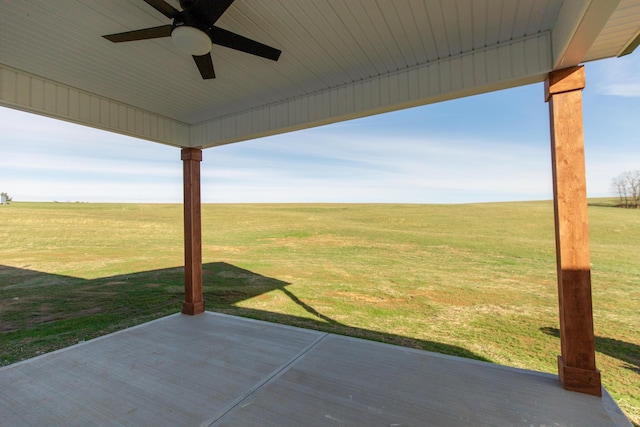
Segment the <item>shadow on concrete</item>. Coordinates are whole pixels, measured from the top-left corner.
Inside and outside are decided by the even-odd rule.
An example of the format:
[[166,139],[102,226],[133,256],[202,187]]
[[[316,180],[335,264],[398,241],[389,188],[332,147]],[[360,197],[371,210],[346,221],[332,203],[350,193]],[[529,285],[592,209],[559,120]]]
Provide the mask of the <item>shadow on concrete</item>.
[[[640,346],[636,344],[610,338],[595,336],[595,345],[596,351],[618,359],[624,362],[624,367],[636,373],[640,374]],[[539,329],[544,333],[548,335],[560,338],[560,333],[559,329],[552,327],[544,327]]]
[[[5,365],[171,314],[180,311],[183,299],[183,267],[161,269],[87,280],[80,278],[34,271],[25,266],[20,268],[0,266],[0,365]],[[203,264],[203,286],[207,310],[225,313],[288,325],[334,333],[479,360],[490,361],[486,358],[462,347],[350,326],[328,317],[287,289],[288,283],[222,262]],[[236,303],[263,295],[277,289],[312,316],[302,317],[240,307]]]

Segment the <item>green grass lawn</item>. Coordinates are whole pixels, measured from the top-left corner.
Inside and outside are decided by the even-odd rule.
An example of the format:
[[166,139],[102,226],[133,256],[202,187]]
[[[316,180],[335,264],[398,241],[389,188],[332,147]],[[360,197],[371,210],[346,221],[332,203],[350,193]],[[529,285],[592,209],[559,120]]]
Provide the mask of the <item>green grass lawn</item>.
[[[207,309],[227,313],[376,340],[524,368],[556,373],[556,359],[559,349],[553,210],[551,202],[451,205],[204,205],[203,214],[204,287]],[[179,311],[182,303],[182,205],[15,203],[0,208],[0,364],[7,364]],[[609,208],[605,201],[596,201],[589,208],[597,360],[604,384],[635,424],[640,422],[640,210]]]

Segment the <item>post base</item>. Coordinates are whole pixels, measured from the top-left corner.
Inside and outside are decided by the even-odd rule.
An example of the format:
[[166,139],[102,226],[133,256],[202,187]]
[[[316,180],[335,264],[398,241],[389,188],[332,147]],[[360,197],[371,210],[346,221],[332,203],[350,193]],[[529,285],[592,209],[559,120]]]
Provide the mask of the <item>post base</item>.
[[198,302],[191,303],[187,302],[183,302],[183,306],[182,311],[183,314],[192,315],[196,315],[204,312],[205,310],[205,306],[204,301],[200,301]]
[[562,356],[558,356],[558,369],[560,381],[564,389],[568,390],[592,395],[601,397],[602,395],[601,377],[599,369],[591,370],[568,366],[566,365]]

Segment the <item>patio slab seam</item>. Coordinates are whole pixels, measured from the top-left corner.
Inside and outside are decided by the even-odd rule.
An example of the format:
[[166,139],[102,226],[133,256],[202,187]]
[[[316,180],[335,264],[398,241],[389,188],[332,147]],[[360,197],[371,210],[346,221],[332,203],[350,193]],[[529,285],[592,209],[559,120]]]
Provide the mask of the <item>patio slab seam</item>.
[[236,408],[242,405],[246,400],[250,398],[271,382],[275,381],[282,375],[294,364],[330,335],[329,333],[323,333],[318,338],[308,345],[287,362],[276,369],[248,390],[244,395],[237,398],[221,411],[219,415],[202,423],[202,426],[212,427],[223,420],[226,415],[230,413]]

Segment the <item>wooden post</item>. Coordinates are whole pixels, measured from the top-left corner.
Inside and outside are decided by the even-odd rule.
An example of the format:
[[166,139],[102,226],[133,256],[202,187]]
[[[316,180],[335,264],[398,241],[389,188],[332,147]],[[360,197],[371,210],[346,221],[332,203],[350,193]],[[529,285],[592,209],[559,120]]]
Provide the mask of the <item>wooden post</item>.
[[545,99],[549,104],[551,136],[556,245],[560,323],[561,354],[558,358],[559,377],[564,389],[601,396],[601,378],[595,362],[595,341],[593,324],[587,208],[582,109],[582,90],[585,85],[584,67],[580,66],[550,72],[545,81]]
[[202,287],[201,211],[200,180],[200,163],[202,159],[202,150],[195,148],[183,148],[181,152],[183,164],[184,198],[184,227],[185,249],[185,300],[183,304],[182,313],[191,315],[195,315],[204,312],[204,303]]

